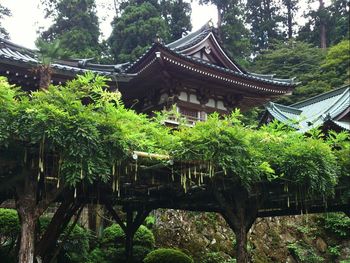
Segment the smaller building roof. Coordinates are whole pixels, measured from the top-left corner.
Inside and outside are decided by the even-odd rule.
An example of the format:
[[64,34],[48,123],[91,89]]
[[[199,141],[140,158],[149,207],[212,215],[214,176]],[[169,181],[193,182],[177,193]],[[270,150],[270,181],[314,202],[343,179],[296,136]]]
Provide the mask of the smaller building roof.
[[[82,74],[88,71],[91,71],[98,74],[108,76],[116,76],[118,79],[123,80],[128,79],[128,75],[132,76],[133,75],[122,73],[124,70],[128,63],[112,65],[107,65],[90,63],[90,59],[56,59],[51,63],[51,68],[61,74],[66,75],[71,75]],[[17,65],[17,63],[19,67],[31,67],[35,65],[40,65],[41,63],[38,53],[39,51],[26,48],[19,45],[15,44],[10,41],[0,38],[0,67],[3,60],[5,64],[12,64]]]
[[335,125],[342,129],[350,130],[350,121],[348,118],[344,118],[350,111],[350,84],[342,87],[319,95],[297,103],[287,106],[271,102],[266,105],[266,111],[274,118],[302,132],[306,132],[313,128],[316,128],[323,125],[327,122],[331,122]]

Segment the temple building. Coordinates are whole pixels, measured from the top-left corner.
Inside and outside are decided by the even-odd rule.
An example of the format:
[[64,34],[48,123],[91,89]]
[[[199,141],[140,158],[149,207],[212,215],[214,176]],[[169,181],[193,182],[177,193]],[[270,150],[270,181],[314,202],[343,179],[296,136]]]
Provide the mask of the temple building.
[[[159,39],[153,43],[150,47],[142,56],[132,63],[112,65],[93,64],[87,59],[56,60],[51,64],[53,84],[61,84],[79,74],[89,71],[109,77],[112,80],[108,83],[112,89],[118,89],[126,106],[131,107],[139,112],[150,113],[156,110],[168,109],[176,103],[177,111],[186,117],[189,122],[193,122],[206,119],[207,115],[215,111],[225,115],[235,108],[239,108],[244,111],[256,106],[260,106],[279,96],[290,94],[296,85],[293,79],[278,79],[270,75],[255,74],[247,71],[235,62],[225,50],[218,36],[217,31],[209,22],[197,31],[166,45]],[[34,89],[38,87],[38,76],[33,69],[41,63],[36,52],[16,45],[6,40],[0,39],[0,74],[8,77],[9,81],[26,89]]]
[[346,130],[350,131],[350,84],[342,87],[316,96],[294,104],[286,106],[271,102],[266,105],[266,111],[262,119],[261,123],[268,123],[275,119],[303,133],[307,132],[312,129],[321,127],[322,131],[333,130],[337,131]]

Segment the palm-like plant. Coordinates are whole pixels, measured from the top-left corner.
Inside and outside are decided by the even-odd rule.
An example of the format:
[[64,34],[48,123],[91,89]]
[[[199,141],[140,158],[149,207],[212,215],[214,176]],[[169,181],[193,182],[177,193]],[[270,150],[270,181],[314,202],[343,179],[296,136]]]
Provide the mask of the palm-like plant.
[[37,39],[36,43],[35,43],[38,49],[38,56],[40,60],[40,64],[39,65],[35,70],[35,71],[39,76],[39,89],[43,89],[43,90],[47,89],[51,82],[52,71],[51,66],[51,65],[54,60],[54,59],[58,59],[63,57],[65,53],[63,49],[61,49],[59,40],[56,40],[52,42],[47,42],[41,39]]

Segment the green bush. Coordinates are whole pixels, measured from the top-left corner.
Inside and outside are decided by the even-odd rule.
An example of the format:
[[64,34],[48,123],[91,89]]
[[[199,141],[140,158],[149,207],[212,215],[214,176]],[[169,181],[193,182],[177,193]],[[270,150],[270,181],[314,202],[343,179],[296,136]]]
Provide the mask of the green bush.
[[0,208],[0,234],[1,238],[0,243],[1,246],[5,245],[9,245],[11,243],[15,242],[19,233],[20,229],[20,227],[18,215],[16,210]]
[[170,249],[163,248],[152,251],[148,254],[144,260],[144,263],[193,263],[193,260],[187,255],[179,250],[174,249]]
[[[133,246],[133,258],[132,263],[143,263],[144,258],[151,252],[151,249],[147,248],[148,247],[139,246],[135,245],[137,246]],[[126,262],[125,249],[123,248],[119,248],[115,251],[113,263],[122,263]]]
[[[63,245],[61,252],[58,257],[58,262],[63,263],[81,263],[86,262],[89,254],[89,232],[85,229],[79,225],[75,225],[72,231],[70,232],[68,237]],[[68,229],[72,226],[69,224],[60,237],[58,241],[58,246],[68,233]]]
[[[105,228],[103,232],[102,243],[103,246],[115,245],[120,248],[120,245],[124,245],[125,239],[125,235],[123,231],[119,225],[118,224],[114,224],[109,227]],[[153,233],[146,227],[142,225],[139,228],[136,232],[134,236],[133,243],[136,246],[142,246],[151,249],[153,249],[155,245],[155,239]]]
[[323,220],[324,227],[329,233],[333,234],[339,238],[349,238],[350,236],[350,218],[344,214],[340,213],[330,213],[323,216],[322,222]]
[[0,208],[0,261],[6,263],[14,263],[17,261],[16,252],[14,248],[20,231],[20,227],[18,215],[16,210],[10,209]]

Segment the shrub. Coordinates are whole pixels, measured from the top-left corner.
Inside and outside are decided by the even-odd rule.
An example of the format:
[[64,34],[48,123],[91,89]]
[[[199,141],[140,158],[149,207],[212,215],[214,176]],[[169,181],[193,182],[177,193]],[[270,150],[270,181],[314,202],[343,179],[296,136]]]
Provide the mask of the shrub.
[[[60,254],[58,258],[58,262],[63,263],[67,262],[71,263],[75,263],[86,262],[88,257],[89,245],[89,233],[86,229],[76,224],[66,240],[63,246]],[[68,225],[58,241],[58,246],[68,233],[68,229],[72,226]]]
[[[148,247],[139,246],[135,245],[137,246],[133,246],[133,258],[132,263],[143,263],[144,258],[151,252],[151,249],[147,248]],[[114,257],[113,263],[122,263],[126,262],[125,251],[125,249],[123,248],[116,249],[113,259]]]
[[145,259],[144,258],[144,263],[193,263],[193,260],[189,256],[182,252],[178,250],[174,249],[168,249],[162,248],[153,251],[147,255]]
[[346,238],[350,237],[350,218],[345,215],[346,214],[338,213],[330,213],[326,215],[325,215],[322,220],[324,224],[324,228],[329,232],[333,234],[339,238]]
[[[108,246],[112,244],[116,244],[117,247],[124,244],[125,239],[125,235],[123,231],[119,225],[118,224],[114,224],[109,227],[105,228],[103,232],[102,245],[104,246]],[[146,227],[142,225],[139,228],[136,232],[134,236],[133,244],[136,246],[142,246],[151,249],[153,249],[155,245],[155,239],[153,233]]]
[[1,235],[0,244],[1,246],[8,245],[12,245],[16,240],[20,230],[20,227],[18,215],[16,210],[0,208],[0,237]]

